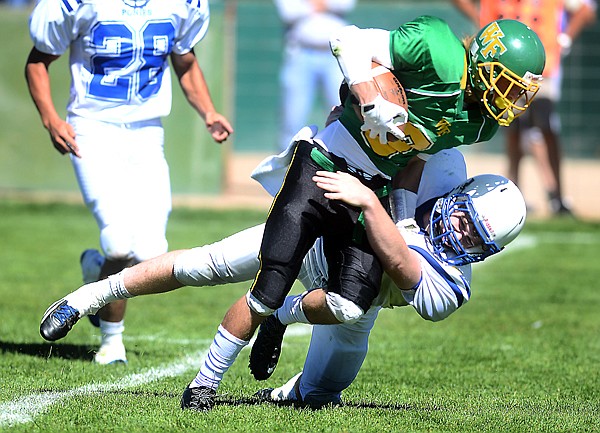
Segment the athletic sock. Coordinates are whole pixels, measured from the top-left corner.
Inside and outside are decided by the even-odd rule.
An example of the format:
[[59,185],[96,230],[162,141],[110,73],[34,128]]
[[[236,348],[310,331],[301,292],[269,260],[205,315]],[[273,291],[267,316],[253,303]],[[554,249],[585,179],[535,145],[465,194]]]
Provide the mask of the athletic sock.
[[103,280],[87,284],[81,287],[75,291],[67,295],[65,298],[70,306],[78,310],[81,318],[90,314],[94,314],[100,309],[109,303],[117,300],[130,298],[134,296],[129,293],[125,287],[123,277],[123,273],[120,272]]
[[107,304],[116,300],[128,299],[134,297],[126,288],[124,282],[124,278],[123,271],[116,274],[112,275],[107,278],[109,285],[110,293],[106,293],[104,299]]
[[123,343],[122,337],[124,330],[124,321],[122,320],[118,322],[110,322],[99,319],[100,330],[102,335],[102,339],[101,346],[107,346],[117,344],[122,345]]
[[204,360],[203,364],[195,378],[189,386],[191,388],[203,386],[213,389],[217,389],[225,373],[233,364],[239,353],[249,342],[238,338],[229,333],[222,325],[219,325],[218,331]]
[[276,316],[280,321],[283,325],[288,325],[292,323],[301,323],[310,324],[303,311],[302,306],[302,300],[305,294],[304,292],[303,294],[291,296],[287,296],[284,301],[283,305],[275,312]]

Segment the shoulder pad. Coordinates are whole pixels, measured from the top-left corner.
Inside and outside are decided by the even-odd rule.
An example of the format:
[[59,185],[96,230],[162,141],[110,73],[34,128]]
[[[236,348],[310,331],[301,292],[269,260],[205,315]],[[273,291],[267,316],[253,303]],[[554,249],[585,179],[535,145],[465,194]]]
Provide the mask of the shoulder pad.
[[72,13],[73,11],[78,9],[78,7],[84,2],[81,0],[61,0],[62,8],[68,13]]
[[200,9],[204,6],[202,6],[203,1],[208,1],[206,0],[186,0],[188,4],[192,7]]

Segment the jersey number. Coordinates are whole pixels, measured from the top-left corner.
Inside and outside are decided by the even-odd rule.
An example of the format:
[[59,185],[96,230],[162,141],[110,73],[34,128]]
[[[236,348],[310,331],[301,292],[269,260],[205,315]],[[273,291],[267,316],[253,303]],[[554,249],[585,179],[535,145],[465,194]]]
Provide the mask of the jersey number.
[[[138,34],[125,24],[116,22],[101,22],[93,29],[91,43],[97,54],[92,57],[92,69],[93,77],[88,89],[88,95],[99,99],[115,101],[129,101],[135,96],[145,100],[158,92],[162,81],[164,59],[171,52],[175,31],[173,24],[168,21],[150,21]],[[137,38],[141,41],[141,46],[133,45]]]
[[378,137],[371,139],[368,132],[362,132],[362,135],[365,141],[373,150],[377,155],[389,158],[399,154],[405,154],[415,150],[420,151],[424,151],[428,149],[433,145],[433,141],[428,136],[419,126],[409,122],[404,126],[405,139],[395,141],[391,141],[386,144],[381,144]]

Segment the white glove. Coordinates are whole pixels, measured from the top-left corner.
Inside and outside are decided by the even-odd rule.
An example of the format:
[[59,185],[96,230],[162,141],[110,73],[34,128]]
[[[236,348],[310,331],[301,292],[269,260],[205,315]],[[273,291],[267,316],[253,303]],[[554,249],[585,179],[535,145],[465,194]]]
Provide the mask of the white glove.
[[365,121],[361,127],[361,131],[369,131],[369,137],[372,138],[379,136],[380,143],[387,144],[387,133],[390,133],[399,139],[404,139],[404,133],[400,130],[399,126],[408,122],[408,112],[402,107],[386,100],[379,94],[373,101],[367,104],[361,105],[361,112]]

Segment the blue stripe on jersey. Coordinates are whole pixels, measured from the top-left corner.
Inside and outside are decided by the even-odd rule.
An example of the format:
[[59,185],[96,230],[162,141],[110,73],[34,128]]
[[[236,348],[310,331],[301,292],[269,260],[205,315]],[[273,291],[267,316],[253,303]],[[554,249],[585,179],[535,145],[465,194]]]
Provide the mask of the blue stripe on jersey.
[[200,8],[202,0],[187,0],[187,3],[191,5],[193,7]]
[[[422,248],[412,245],[408,246],[425,258],[430,265],[434,268],[436,272],[444,278],[451,288],[456,295],[459,307],[463,304],[464,300],[464,296],[452,277],[448,274],[442,266],[429,252]],[[466,286],[467,292],[470,297],[470,289],[468,284],[466,284],[466,281],[463,277],[463,281]]]
[[82,4],[82,0],[62,0],[63,6],[69,13],[76,9],[78,5]]

